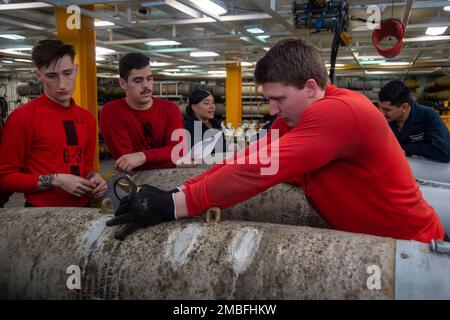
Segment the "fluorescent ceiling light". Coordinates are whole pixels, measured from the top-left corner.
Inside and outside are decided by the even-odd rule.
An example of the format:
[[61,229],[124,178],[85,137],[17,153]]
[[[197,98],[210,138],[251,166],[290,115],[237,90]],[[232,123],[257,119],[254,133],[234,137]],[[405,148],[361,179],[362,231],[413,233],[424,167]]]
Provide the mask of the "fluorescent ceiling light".
[[178,72],[181,70],[179,69],[166,69],[162,71],[166,72]]
[[201,18],[202,14],[199,12],[181,3],[176,0],[165,0],[164,3],[188,15],[194,18]]
[[218,15],[219,16],[227,13],[227,10],[219,5],[209,0],[188,0],[191,2],[195,4],[201,8],[202,9],[212,14]]
[[449,12],[450,12],[450,5],[448,6],[443,7],[443,10]]
[[114,50],[102,47],[96,47],[96,54],[103,55],[111,54],[117,52]]
[[1,63],[12,64],[13,62],[14,61],[7,60],[2,60],[0,61]]
[[25,51],[29,51],[33,48],[31,46],[27,46],[25,47],[21,47],[11,48],[3,49],[6,51],[14,52]]
[[447,26],[443,26],[439,27],[428,27],[425,33],[426,35],[433,36],[442,35],[447,30]]
[[379,60],[370,59],[366,60],[359,60],[359,63],[362,64],[381,64],[387,62],[384,60]]
[[163,62],[159,62],[153,61],[155,62],[151,62],[150,65],[152,67],[160,67],[172,65],[172,63]]
[[181,66],[178,66],[178,68],[183,69],[187,69],[198,68],[198,66],[196,65],[185,65]]
[[270,50],[270,47],[263,47],[263,50],[268,51]]
[[[258,35],[260,36],[256,36],[254,37],[260,40],[265,42],[266,39],[270,38],[270,35]],[[243,36],[239,38],[241,39],[241,40],[249,42],[251,40],[248,37],[244,36]]]
[[255,34],[264,33],[264,30],[260,29],[262,28],[255,27],[251,27],[246,29],[247,32]]
[[209,57],[218,56],[218,54],[214,52],[206,51],[194,51],[196,52],[191,52],[190,55],[192,57]]
[[15,61],[20,62],[32,63],[32,61],[31,60],[23,59],[14,59]]
[[107,26],[111,26],[115,25],[115,24],[109,21],[97,20],[94,23],[94,24],[96,27]]
[[26,2],[22,3],[18,3],[4,4],[0,4],[0,10],[8,10],[27,9],[40,8],[47,7],[51,7],[52,5],[42,2]]
[[385,63],[380,63],[380,65],[389,66],[406,66],[411,64],[408,62],[383,62]]
[[163,39],[157,39],[152,41],[146,42],[145,41],[145,45],[150,46],[166,46],[178,45],[182,44],[176,41],[169,40]]
[[100,56],[96,56],[96,61],[105,61],[106,59]]
[[253,65],[253,63],[245,62],[246,61],[242,62],[241,61],[241,66],[246,67],[254,66]]
[[20,35],[10,34],[0,34],[0,37],[13,40],[21,40],[25,39],[25,37]]
[[[335,67],[344,67],[345,65],[346,64],[341,64],[337,63],[336,62]],[[331,67],[331,64],[327,63],[326,62],[326,66],[327,68]]]

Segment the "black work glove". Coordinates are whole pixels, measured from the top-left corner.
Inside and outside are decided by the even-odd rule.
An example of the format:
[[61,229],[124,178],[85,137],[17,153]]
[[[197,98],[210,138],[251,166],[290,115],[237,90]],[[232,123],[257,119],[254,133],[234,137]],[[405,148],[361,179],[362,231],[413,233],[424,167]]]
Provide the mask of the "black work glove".
[[175,220],[174,205],[172,194],[179,191],[179,189],[175,189],[170,191],[164,191],[151,185],[142,185],[140,191],[136,193],[132,193],[121,200],[119,207],[115,212],[115,217],[105,223],[108,226],[113,226],[123,224],[127,225],[117,232],[114,237],[119,240],[123,241],[126,237],[137,229],[155,225],[167,221]]

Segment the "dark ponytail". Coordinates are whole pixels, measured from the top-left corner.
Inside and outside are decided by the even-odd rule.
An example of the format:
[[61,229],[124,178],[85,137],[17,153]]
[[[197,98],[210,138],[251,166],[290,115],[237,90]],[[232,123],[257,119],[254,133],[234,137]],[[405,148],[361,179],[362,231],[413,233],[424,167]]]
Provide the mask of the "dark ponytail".
[[192,108],[192,105],[190,104],[189,103],[186,107],[185,111],[188,116],[194,116],[194,112]]

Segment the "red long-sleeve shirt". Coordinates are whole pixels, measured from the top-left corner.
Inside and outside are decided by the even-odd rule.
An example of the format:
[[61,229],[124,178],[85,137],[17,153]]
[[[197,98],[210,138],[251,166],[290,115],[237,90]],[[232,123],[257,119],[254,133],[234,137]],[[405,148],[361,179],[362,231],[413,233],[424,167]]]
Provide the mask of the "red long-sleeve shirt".
[[178,144],[178,141],[171,141],[172,132],[177,129],[184,129],[183,121],[181,113],[175,103],[159,98],[153,97],[153,104],[148,110],[136,110],[131,108],[127,103],[125,98],[114,100],[108,103],[102,108],[100,116],[100,126],[103,137],[108,148],[116,160],[124,154],[139,152],[143,152],[146,157],[146,163],[136,169],[141,170],[176,167],[171,158],[172,149]]
[[310,105],[302,115],[297,125],[283,134],[278,140],[278,147],[273,143],[262,149],[263,155],[268,147],[273,154],[277,150],[280,156],[272,161],[280,167],[275,175],[260,175],[260,169],[270,165],[254,164],[242,164],[216,165],[202,175],[187,182],[185,190],[189,215],[197,215],[214,206],[225,208],[245,200],[263,191],[276,184],[297,178],[301,181],[305,194],[318,211],[335,229],[352,232],[427,242],[433,239],[442,239],[444,235],[443,227],[433,208],[427,204],[421,193],[401,148],[383,116],[365,96],[352,91],[329,86],[325,93],[325,97]]
[[72,101],[70,107],[64,107],[51,100],[47,96],[43,95],[14,110],[6,121],[0,153],[2,156],[0,160],[0,191],[15,192],[22,192],[29,203],[35,206],[72,206],[77,207],[84,206],[89,200],[87,196],[79,197],[73,196],[58,187],[39,192],[37,182],[40,175],[56,173],[65,174],[72,174],[84,177],[94,170],[93,163],[96,138],[96,125],[94,117],[86,110],[78,106]]

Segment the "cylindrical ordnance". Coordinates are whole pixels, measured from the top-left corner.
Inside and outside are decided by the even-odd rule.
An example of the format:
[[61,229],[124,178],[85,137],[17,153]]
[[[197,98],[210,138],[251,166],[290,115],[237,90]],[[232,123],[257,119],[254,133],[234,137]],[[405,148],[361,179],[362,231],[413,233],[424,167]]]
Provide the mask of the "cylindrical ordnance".
[[446,163],[438,162],[429,160],[412,158],[408,158],[409,164],[413,172],[415,178],[420,180],[438,182],[446,183],[450,184],[450,164]]
[[421,244],[407,241],[397,242],[393,239],[321,229],[250,222],[229,221],[211,224],[204,223],[199,220],[184,219],[139,230],[122,242],[113,239],[114,228],[105,227],[105,221],[112,216],[99,214],[96,209],[64,208],[25,208],[21,209],[0,209],[0,298],[5,299],[301,299],[382,299],[405,298],[450,298],[449,277],[450,257],[429,250]]
[[[222,210],[222,217],[227,220],[237,220],[263,222],[316,227],[323,228],[327,228],[328,224],[311,206],[308,202],[301,188],[292,185],[284,184],[279,184],[254,197],[227,209]],[[133,177],[138,184],[150,184],[165,190],[169,190],[179,186],[189,179],[198,175],[205,171],[205,168],[185,168],[181,169],[170,169],[143,171],[137,172]]]

